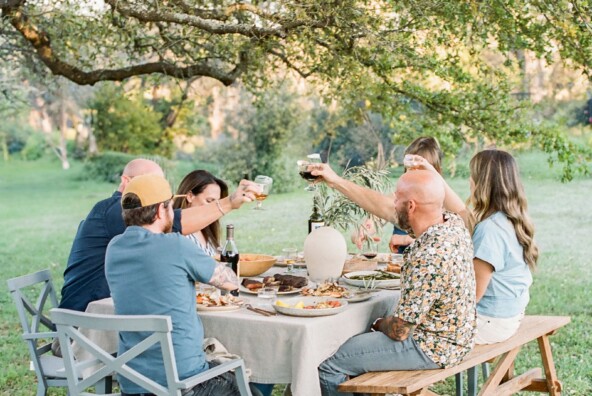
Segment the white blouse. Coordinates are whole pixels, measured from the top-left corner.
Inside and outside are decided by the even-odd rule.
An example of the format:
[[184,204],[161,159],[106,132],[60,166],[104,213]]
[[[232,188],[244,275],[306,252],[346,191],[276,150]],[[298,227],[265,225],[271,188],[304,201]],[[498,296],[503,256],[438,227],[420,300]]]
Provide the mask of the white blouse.
[[206,254],[213,257],[218,254],[216,247],[214,247],[211,243],[207,242],[205,246],[200,241],[195,234],[191,234],[187,235],[187,237],[200,247]]

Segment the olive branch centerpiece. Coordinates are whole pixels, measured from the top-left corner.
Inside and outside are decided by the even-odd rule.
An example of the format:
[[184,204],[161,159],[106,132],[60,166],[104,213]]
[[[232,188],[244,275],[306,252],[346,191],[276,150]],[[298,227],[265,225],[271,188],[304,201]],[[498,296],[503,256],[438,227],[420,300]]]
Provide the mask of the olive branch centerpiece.
[[[363,233],[367,240],[371,239],[368,228],[363,225],[368,221],[371,222],[377,232],[381,230],[385,223],[385,221],[368,212],[353,202],[348,198],[339,192],[326,186],[324,183],[320,183],[315,197],[316,203],[320,211],[324,218],[325,225],[341,229],[344,232],[351,229],[359,229]],[[389,178],[389,172],[384,169],[375,169],[365,165],[346,168],[343,172],[341,176],[345,179],[362,186],[385,193],[393,188]]]

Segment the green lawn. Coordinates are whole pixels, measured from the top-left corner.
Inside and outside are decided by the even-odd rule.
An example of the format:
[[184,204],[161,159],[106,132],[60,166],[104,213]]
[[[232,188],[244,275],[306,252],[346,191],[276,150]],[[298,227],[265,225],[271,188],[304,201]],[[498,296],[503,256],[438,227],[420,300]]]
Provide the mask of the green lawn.
[[[0,165],[0,310],[0,396],[32,395],[36,386],[34,374],[28,371],[28,353],[20,336],[20,329],[12,301],[5,286],[6,279],[50,267],[59,291],[62,283],[62,274],[73,236],[79,222],[95,202],[111,194],[116,185],[76,180],[81,165],[75,163],[71,171],[63,172],[55,161],[42,160],[37,162],[14,161]],[[592,348],[592,249],[590,245],[592,228],[592,179],[580,179],[565,185],[556,180],[557,171],[550,171],[540,154],[528,154],[520,157],[532,216],[537,228],[536,237],[542,251],[532,290],[528,314],[570,315],[573,322],[552,338],[556,365],[566,395],[592,395],[592,358],[589,352]],[[227,216],[223,221],[235,223],[237,243],[241,251],[278,254],[283,247],[295,246],[301,249],[307,233],[307,221],[311,208],[311,196],[300,189],[295,193],[271,195],[264,203],[265,211],[254,211],[247,206]],[[517,370],[539,360],[536,345],[530,345],[519,357]],[[466,180],[456,179],[450,184],[465,197],[469,188]],[[448,381],[437,388],[444,394],[453,394],[453,381]],[[65,392],[50,391],[51,395],[64,395]],[[387,251],[383,243],[381,251]]]

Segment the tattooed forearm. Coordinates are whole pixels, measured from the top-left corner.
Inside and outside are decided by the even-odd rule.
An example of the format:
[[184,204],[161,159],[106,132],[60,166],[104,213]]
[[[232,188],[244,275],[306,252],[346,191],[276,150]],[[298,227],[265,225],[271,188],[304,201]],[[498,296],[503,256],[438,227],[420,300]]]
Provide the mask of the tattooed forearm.
[[396,341],[402,341],[406,340],[413,331],[415,325],[407,322],[397,317],[391,316],[383,319],[380,323],[380,331],[382,332],[390,338]]
[[236,275],[231,268],[227,267],[225,263],[217,263],[213,275],[208,283],[220,289],[233,290],[237,288],[238,283],[238,279]]

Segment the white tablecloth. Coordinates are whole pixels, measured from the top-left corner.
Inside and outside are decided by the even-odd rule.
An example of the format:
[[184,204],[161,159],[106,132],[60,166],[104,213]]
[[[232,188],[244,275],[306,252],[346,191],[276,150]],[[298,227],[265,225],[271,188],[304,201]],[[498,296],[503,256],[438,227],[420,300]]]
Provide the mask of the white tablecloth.
[[[320,317],[294,317],[279,315],[268,317],[257,314],[242,308],[236,311],[208,312],[199,312],[204,328],[206,337],[214,337],[221,341],[228,351],[244,358],[247,367],[251,369],[251,381],[263,383],[291,384],[291,391],[293,396],[315,396],[321,394],[317,368],[319,364],[329,357],[350,337],[365,332],[376,318],[391,313],[399,297],[399,292],[381,291],[365,302],[351,303],[346,310],[336,315]],[[89,334],[89,338],[113,352],[117,352],[117,335]],[[110,298],[90,303],[86,312],[108,314],[113,314],[113,302]],[[260,303],[255,296],[241,294],[241,297],[254,305]],[[296,301],[301,297],[297,296],[282,296],[281,300]]]
[[[240,355],[245,360],[246,366],[252,370],[251,381],[263,383],[291,383],[291,391],[294,396],[313,396],[321,394],[317,367],[337,350],[350,337],[365,332],[376,318],[391,312],[400,293],[382,291],[365,302],[351,303],[344,312],[331,316],[308,318],[279,315],[272,317],[267,317],[242,309],[234,312],[200,313],[206,336],[218,338],[230,352]],[[297,300],[301,297],[281,298],[286,301]]]

